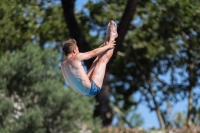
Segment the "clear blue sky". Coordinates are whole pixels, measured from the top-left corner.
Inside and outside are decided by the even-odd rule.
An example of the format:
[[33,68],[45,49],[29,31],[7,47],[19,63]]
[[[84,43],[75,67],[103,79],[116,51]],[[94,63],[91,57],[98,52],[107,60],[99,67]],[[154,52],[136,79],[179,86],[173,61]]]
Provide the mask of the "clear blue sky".
[[[150,127],[159,127],[159,124],[156,113],[154,112],[150,112],[148,108],[144,105],[139,105],[137,113],[138,111],[143,118],[144,119],[144,123],[142,127],[146,129],[148,129]],[[175,107],[174,105],[173,112],[182,112],[187,110],[187,101],[181,101],[183,102],[179,102]],[[77,0],[75,4],[77,10],[80,10],[82,7],[88,0]]]

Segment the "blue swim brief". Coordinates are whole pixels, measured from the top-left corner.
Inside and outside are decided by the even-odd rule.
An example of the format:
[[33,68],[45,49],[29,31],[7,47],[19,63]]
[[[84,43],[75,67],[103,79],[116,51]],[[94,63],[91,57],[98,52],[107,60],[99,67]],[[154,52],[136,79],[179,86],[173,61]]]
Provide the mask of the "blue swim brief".
[[96,85],[94,81],[90,79],[91,84],[91,88],[88,94],[85,94],[85,96],[89,96],[87,97],[93,96],[99,93],[101,89]]

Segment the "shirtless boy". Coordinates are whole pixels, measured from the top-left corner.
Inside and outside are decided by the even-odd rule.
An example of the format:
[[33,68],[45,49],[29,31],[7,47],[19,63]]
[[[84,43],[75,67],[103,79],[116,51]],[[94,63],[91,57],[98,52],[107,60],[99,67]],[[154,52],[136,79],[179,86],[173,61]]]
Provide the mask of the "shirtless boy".
[[[66,59],[62,62],[61,69],[64,77],[69,86],[70,86],[76,91],[81,94],[85,96],[93,96],[99,93],[101,89],[102,86],[107,64],[111,57],[112,56],[115,45],[115,39],[118,35],[117,34],[117,26],[114,21],[111,21],[108,25],[105,43],[98,48],[95,49],[91,51],[83,53],[80,53],[76,43],[76,40],[72,39],[67,40],[63,43],[63,47],[62,49],[66,57]],[[94,57],[96,57],[91,67],[88,71],[86,74],[82,65],[82,61],[87,60]]]

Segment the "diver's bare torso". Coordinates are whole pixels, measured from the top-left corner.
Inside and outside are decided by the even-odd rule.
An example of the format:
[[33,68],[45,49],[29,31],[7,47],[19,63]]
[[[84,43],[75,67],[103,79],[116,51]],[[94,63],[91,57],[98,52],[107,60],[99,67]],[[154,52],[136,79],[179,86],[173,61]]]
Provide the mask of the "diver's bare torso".
[[83,94],[83,95],[88,93],[91,87],[91,84],[89,79],[84,70],[83,65],[82,67],[82,62],[76,59],[76,55],[75,57],[67,58],[62,62],[61,67],[63,75],[65,79],[69,86],[70,86],[76,91],[82,94]]

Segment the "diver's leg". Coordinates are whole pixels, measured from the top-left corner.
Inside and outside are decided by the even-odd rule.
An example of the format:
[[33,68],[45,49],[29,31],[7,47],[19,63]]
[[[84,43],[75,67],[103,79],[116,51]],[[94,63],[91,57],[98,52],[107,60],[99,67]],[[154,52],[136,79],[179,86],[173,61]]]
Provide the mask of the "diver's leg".
[[[101,88],[103,81],[104,76],[105,74],[106,66],[108,62],[113,54],[114,49],[112,49],[98,56],[97,57],[88,71],[87,76],[91,79]],[[118,36],[117,31],[117,26],[115,22],[113,21],[111,21],[108,25],[106,33],[105,43],[107,41],[111,41],[116,40],[114,39]],[[106,45],[106,43],[103,44]]]

